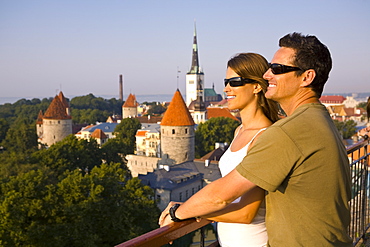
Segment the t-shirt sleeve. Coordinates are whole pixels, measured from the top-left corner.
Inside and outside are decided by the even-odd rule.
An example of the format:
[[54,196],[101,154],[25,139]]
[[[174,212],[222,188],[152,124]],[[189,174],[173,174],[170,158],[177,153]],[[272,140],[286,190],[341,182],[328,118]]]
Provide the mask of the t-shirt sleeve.
[[268,191],[276,191],[281,184],[287,179],[289,179],[289,175],[295,167],[301,156],[301,153],[290,136],[280,127],[271,126],[257,139],[253,147],[248,152],[248,153],[241,163],[235,169],[244,177],[258,186]]

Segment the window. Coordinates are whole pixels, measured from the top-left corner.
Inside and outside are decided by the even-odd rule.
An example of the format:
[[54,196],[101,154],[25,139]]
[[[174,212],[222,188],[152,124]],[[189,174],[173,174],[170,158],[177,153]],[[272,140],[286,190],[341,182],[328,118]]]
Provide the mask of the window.
[[182,201],[182,192],[180,192],[179,195],[179,201]]
[[194,84],[194,81],[192,80],[188,82],[190,83],[188,84]]
[[195,193],[195,188],[192,188],[192,195],[196,194]]
[[172,129],[172,134],[175,134],[175,129]]
[[188,129],[186,127],[185,131],[185,134],[188,134]]

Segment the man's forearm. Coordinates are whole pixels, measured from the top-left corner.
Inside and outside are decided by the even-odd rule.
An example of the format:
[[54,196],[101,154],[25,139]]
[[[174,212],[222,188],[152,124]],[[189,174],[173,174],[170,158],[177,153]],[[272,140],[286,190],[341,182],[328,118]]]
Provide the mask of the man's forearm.
[[214,212],[218,211],[224,208],[237,198],[245,193],[255,186],[255,185],[243,177],[235,170],[234,170],[228,174],[228,175],[213,182],[205,187],[201,190],[195,194],[179,207],[176,212],[176,217],[180,219],[184,219],[210,214]]

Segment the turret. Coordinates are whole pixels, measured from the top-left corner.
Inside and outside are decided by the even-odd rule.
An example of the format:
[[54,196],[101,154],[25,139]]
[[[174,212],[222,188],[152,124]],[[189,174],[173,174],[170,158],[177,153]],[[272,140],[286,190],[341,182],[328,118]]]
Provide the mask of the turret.
[[195,124],[193,120],[179,90],[177,90],[174,95],[169,106],[164,115],[161,124],[161,153],[163,157],[168,155],[168,158],[174,160],[176,164],[178,164],[186,161],[190,161],[194,160],[195,146],[195,135],[194,126]]

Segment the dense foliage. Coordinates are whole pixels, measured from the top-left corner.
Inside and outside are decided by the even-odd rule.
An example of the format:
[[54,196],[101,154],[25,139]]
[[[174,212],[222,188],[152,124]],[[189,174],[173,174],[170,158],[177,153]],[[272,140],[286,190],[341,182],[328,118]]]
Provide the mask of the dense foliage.
[[[93,124],[97,122],[104,122],[110,116],[114,114],[121,114],[123,101],[113,98],[108,100],[100,97],[96,97],[92,93],[85,96],[74,97],[70,102],[72,119],[74,123],[82,123]],[[40,109],[44,114],[53,99],[54,98],[44,98],[42,100],[35,98],[31,100],[22,99],[12,104],[7,103],[0,106],[0,128],[2,124],[1,119],[5,119],[10,126],[18,119],[25,119],[34,122],[37,118]],[[1,137],[1,131],[0,133],[0,139]]]
[[73,134],[46,149],[38,150],[35,123],[30,123],[25,119],[15,121],[10,128],[6,118],[0,121],[0,125],[8,130],[1,136],[4,149],[0,149],[0,246],[113,246],[156,228],[159,215],[159,211],[154,200],[154,193],[150,187],[142,185],[137,178],[132,178],[123,157],[130,152],[135,144],[132,140],[140,124],[134,119],[125,120],[117,133],[117,138],[110,140],[100,148],[95,139],[85,140],[78,140]]
[[226,143],[230,144],[234,136],[234,132],[236,128],[240,123],[237,121],[230,118],[220,117],[212,118],[204,123],[199,124],[195,132],[195,155],[198,159],[211,151],[215,149],[215,143]]
[[137,130],[141,128],[141,123],[135,118],[124,118],[116,127],[114,133],[116,137],[124,143],[126,143],[128,148],[127,153],[129,153],[133,154],[136,145],[135,144],[136,139],[135,137]]
[[107,100],[100,97],[96,97],[92,94],[85,95],[87,96],[74,97],[70,102],[72,119],[74,123],[84,123],[93,124],[97,122],[105,122],[109,116],[116,114],[120,115],[122,111],[122,101],[114,98]]
[[357,125],[355,121],[351,120],[346,121],[342,122],[343,121],[334,120],[334,123],[339,132],[343,138],[344,139],[348,139],[352,137],[356,132],[357,131],[356,127]]
[[112,246],[142,234],[157,227],[156,223],[159,212],[152,197],[153,193],[149,187],[143,186],[137,178],[129,178],[126,169],[122,169],[120,164],[103,164],[99,167],[95,167],[88,173],[82,172],[77,169],[70,171],[66,171],[64,178],[59,180],[55,179],[52,169],[34,170],[4,179],[1,184],[0,197],[0,246]]

